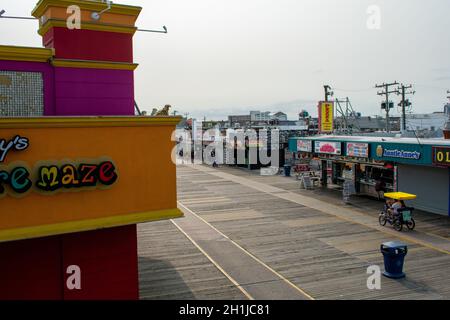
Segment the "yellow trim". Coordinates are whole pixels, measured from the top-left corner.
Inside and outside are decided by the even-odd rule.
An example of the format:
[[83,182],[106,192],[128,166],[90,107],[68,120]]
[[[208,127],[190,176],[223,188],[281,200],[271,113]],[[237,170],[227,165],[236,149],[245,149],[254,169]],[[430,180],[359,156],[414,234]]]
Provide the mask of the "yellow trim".
[[47,62],[50,58],[54,56],[54,50],[45,48],[26,47],[16,46],[10,46],[0,45],[0,60],[28,61],[35,62]]
[[0,231],[0,242],[14,241],[49,236],[94,230],[142,223],[163,220],[179,218],[184,216],[182,212],[178,209],[170,209],[168,210],[154,211],[110,217],[86,220],[69,222],[40,226]]
[[[89,23],[83,22],[82,21],[80,30],[88,30],[99,31],[119,33],[133,34],[137,31],[137,27],[130,27],[117,25],[109,24]],[[67,28],[67,22],[64,20],[53,19],[49,19],[39,28],[38,33],[39,35],[44,36],[51,28],[56,27]]]
[[[83,10],[98,11],[102,11],[107,7],[105,3],[97,2],[93,1],[73,0],[40,0],[31,13],[33,17],[40,18],[44,14],[47,8],[53,6],[58,7],[62,7],[66,8],[72,5],[77,5]],[[142,7],[116,4],[113,3],[111,7],[110,13],[138,16],[142,9]]]
[[113,62],[103,61],[78,60],[60,59],[53,59],[51,62],[53,66],[58,67],[79,68],[102,69],[121,70],[125,70],[134,71],[138,66],[138,64],[130,63]]
[[92,127],[138,127],[147,126],[176,125],[181,121],[181,117],[164,116],[160,117],[141,117],[135,116],[123,117],[120,116],[116,117],[51,117],[29,118],[0,118],[0,129],[31,128],[69,128]]

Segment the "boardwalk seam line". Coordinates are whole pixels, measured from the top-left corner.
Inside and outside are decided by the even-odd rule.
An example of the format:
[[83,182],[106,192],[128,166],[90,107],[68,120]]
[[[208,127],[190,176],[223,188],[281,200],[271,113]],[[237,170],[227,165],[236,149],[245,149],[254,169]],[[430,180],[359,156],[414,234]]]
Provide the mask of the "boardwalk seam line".
[[225,271],[222,267],[203,250],[186,232],[173,220],[169,220],[178,228],[179,231],[183,233],[186,238],[206,257],[219,271],[225,275],[225,277],[233,283],[249,300],[255,300],[240,284]]
[[239,249],[269,270],[289,285],[306,297],[311,300],[315,300],[312,296],[294,284],[289,280],[273,269],[251,253],[242,247],[233,240],[231,239],[216,228],[211,224],[195,213],[179,201],[178,200],[178,204],[186,210],[202,221],[228,240]]

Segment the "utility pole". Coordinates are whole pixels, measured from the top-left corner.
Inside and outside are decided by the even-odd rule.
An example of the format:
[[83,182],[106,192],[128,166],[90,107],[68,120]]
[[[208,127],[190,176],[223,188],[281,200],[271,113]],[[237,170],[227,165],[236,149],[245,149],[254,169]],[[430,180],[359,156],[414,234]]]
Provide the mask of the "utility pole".
[[329,97],[332,97],[334,94],[334,92],[330,91],[333,89],[328,85],[324,85],[325,95],[325,102],[328,102],[329,101]]
[[407,89],[411,89],[413,85],[410,85],[406,86],[402,84],[398,89],[398,93],[396,94],[401,94],[402,96],[402,100],[399,105],[402,107],[402,127],[401,129],[402,133],[406,132],[406,107],[410,106],[412,104],[406,99],[406,95],[410,94],[414,95],[416,91],[412,91],[406,92]]
[[385,91],[380,91],[377,93],[380,97],[384,95],[386,99],[386,103],[385,107],[386,111],[386,129],[389,134],[390,130],[390,121],[389,114],[390,110],[389,99],[389,94],[395,93],[399,93],[398,92],[397,90],[393,91],[389,91],[389,87],[398,85],[399,84],[396,80],[394,83],[384,83],[381,85],[376,85],[375,88],[383,88],[384,90]]
[[136,113],[140,116],[143,115],[136,101],[134,99],[134,104]]

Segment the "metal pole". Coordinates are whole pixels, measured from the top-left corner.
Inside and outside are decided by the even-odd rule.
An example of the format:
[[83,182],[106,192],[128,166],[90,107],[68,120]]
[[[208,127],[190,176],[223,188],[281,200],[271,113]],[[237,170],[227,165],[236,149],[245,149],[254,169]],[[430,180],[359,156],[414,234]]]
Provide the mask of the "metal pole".
[[402,117],[403,117],[402,122],[403,126],[402,129],[402,133],[406,132],[406,107],[405,90],[406,90],[405,86],[402,85]]
[[401,130],[403,134],[404,132],[405,134],[407,126],[406,119],[406,108],[409,104],[406,100],[406,95],[409,94],[415,94],[415,91],[407,92],[406,91],[407,89],[411,89],[412,87],[412,85],[410,85],[406,86],[402,84],[398,89],[398,94],[401,94],[402,98],[401,102],[402,112],[402,126]]
[[385,88],[386,92],[386,129],[388,134],[390,131],[390,119],[389,115],[390,111],[389,100],[389,94],[387,93],[388,91],[389,86],[386,84]]
[[378,92],[378,95],[385,95],[386,99],[386,129],[389,134],[390,131],[390,119],[389,115],[390,111],[389,104],[389,94],[392,93],[398,93],[398,90],[394,91],[389,91],[389,87],[394,85],[398,85],[398,82],[396,81],[393,83],[385,83],[381,85],[377,85],[374,87],[379,88],[384,88],[385,90],[385,92]]

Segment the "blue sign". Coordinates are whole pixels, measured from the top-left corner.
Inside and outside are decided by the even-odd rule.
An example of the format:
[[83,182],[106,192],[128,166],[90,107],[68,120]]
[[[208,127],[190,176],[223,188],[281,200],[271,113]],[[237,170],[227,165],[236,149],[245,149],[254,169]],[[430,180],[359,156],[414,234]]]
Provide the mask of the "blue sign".
[[384,149],[383,153],[383,157],[399,158],[403,159],[407,159],[420,160],[421,156],[421,153],[416,151],[408,151],[395,149],[393,150],[388,149]]
[[370,158],[379,161],[387,161],[399,163],[419,165],[431,165],[431,145],[425,145],[402,143],[393,143],[381,142],[379,143],[371,143]]

